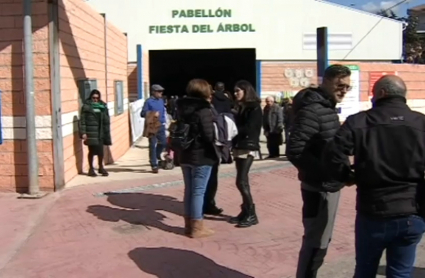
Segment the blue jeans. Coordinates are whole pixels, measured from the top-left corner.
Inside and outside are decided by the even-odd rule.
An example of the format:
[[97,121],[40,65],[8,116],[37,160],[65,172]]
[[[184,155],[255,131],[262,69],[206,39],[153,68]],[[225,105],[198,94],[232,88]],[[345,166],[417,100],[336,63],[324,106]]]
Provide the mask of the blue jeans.
[[149,150],[150,164],[152,168],[157,168],[158,166],[158,160],[162,159],[161,158],[161,155],[167,143],[166,140],[166,136],[165,127],[163,124],[156,135],[149,138]]
[[211,174],[212,166],[205,165],[201,166],[189,165],[186,164],[181,166],[182,169],[185,187],[184,196],[184,205],[185,215],[189,217],[194,220],[199,220],[203,219],[203,209],[204,197],[208,182]]
[[423,218],[415,215],[405,217],[386,219],[372,219],[363,215],[357,214],[355,226],[355,234],[356,264],[354,278],[375,278],[383,251],[386,250],[386,257],[387,261],[386,272],[386,277],[391,278],[410,278],[415,259],[417,246],[420,241],[425,230],[425,223]]

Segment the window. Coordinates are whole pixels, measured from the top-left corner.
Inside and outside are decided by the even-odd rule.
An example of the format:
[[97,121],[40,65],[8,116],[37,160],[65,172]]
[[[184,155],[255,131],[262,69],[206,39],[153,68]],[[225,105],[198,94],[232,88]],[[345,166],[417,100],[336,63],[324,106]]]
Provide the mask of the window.
[[124,81],[116,81],[114,82],[115,92],[115,115],[119,115],[123,114],[124,110],[124,92],[123,87],[124,89],[123,82]]
[[83,79],[77,81],[78,85],[79,93],[79,107],[81,108],[84,103],[89,97],[92,90],[97,89],[97,80],[95,79]]

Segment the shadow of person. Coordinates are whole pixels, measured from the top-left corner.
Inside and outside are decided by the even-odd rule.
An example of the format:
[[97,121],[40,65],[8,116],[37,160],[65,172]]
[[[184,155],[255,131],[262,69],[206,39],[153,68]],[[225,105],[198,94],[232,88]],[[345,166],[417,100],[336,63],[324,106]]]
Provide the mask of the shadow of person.
[[217,264],[213,260],[192,251],[162,247],[160,248],[137,248],[129,252],[128,255],[137,265],[143,272],[148,273],[159,278],[170,278],[174,277],[195,278],[253,278],[253,277]]
[[[425,268],[418,267],[414,267],[413,270],[411,278],[421,278],[425,277]],[[380,275],[385,276],[386,274],[386,266],[384,265],[382,265],[378,267],[378,271],[377,274]]]
[[83,147],[83,143],[80,137],[79,124],[79,119],[77,116],[73,116],[73,145],[76,167],[78,174],[84,174],[83,163],[84,157],[83,159],[84,154]]
[[113,222],[117,222],[121,220],[133,225],[142,225],[148,228],[156,228],[168,232],[183,235],[184,231],[183,227],[175,227],[168,225],[163,222],[167,217],[159,211],[164,211],[181,216],[183,215],[183,204],[175,198],[168,196],[151,194],[137,193],[107,193],[107,201],[111,204],[120,208],[111,207],[100,205],[92,205],[87,208],[87,212],[92,214],[104,221]]

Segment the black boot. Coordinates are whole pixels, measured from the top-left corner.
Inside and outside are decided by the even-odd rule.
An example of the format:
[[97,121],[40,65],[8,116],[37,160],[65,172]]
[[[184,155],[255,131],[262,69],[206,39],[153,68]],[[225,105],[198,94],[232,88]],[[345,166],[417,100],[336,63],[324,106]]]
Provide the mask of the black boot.
[[106,170],[104,170],[106,169],[102,167],[98,169],[100,170],[98,171],[99,173],[100,174],[105,177],[110,175],[109,174]]
[[94,169],[92,168],[90,168],[88,172],[88,176],[92,177],[96,177],[97,175]]
[[253,225],[255,225],[259,223],[255,210],[255,206],[254,204],[248,207],[247,208],[247,212],[244,217],[240,220],[236,226],[237,227],[242,228],[249,227]]
[[213,215],[217,216],[222,214],[223,213],[223,209],[219,208],[216,206],[209,206],[204,208],[203,213],[207,215]]
[[232,224],[237,224],[245,217],[246,213],[246,209],[244,205],[239,206],[241,207],[241,212],[235,217],[231,217],[228,222]]

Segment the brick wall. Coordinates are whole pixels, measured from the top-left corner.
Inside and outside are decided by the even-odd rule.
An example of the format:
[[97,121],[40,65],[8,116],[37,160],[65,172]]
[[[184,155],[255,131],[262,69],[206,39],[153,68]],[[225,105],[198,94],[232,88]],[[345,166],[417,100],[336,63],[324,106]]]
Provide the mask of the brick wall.
[[[144,97],[147,98],[149,97],[150,93],[150,84],[151,86],[149,79],[150,81],[149,68],[149,52],[147,51],[143,51],[143,73],[142,71],[143,79],[143,83],[145,83],[141,85],[145,87],[143,88],[147,88],[147,90],[143,90],[144,92]],[[146,84],[147,86],[144,85]]]
[[[130,102],[135,101],[138,99],[138,91],[137,68],[137,62],[129,62],[127,68],[128,81],[129,91],[129,98]],[[143,67],[142,72],[143,84],[142,82],[144,98],[145,97],[149,97],[150,90],[149,77],[149,52],[147,51],[143,51],[142,55],[142,63]],[[144,89],[147,88],[147,90]]]
[[[408,103],[412,108],[425,113],[425,65],[399,64],[377,63],[361,63],[351,62],[346,64],[358,65],[360,69],[360,99],[362,103],[362,109],[370,108],[368,93],[372,84],[369,79],[371,72],[395,72],[405,81],[408,88]],[[317,70],[315,62],[305,62],[301,63],[285,62],[263,62],[262,67],[262,97],[282,91],[297,91],[302,89],[302,87],[290,85],[290,79],[285,77],[285,70],[290,69],[312,70],[313,74],[309,82],[317,84]]]
[[[23,9],[22,0],[1,0],[0,5],[0,90],[2,90],[2,129],[4,142],[0,147],[0,191],[26,191],[28,184],[27,151],[26,138],[25,103],[23,71],[23,18],[22,13]],[[42,0],[33,0],[32,8],[33,20],[32,24],[33,30],[34,80],[35,104],[37,131],[37,146],[39,157],[39,181],[41,189],[50,189],[53,179],[53,166],[50,113],[51,109],[49,67],[47,2]]]
[[[77,121],[79,108],[77,80],[86,78],[97,79],[98,88],[103,94],[103,98],[108,104],[111,114],[113,145],[109,150],[109,161],[117,160],[130,146],[127,81],[127,37],[114,27],[108,24],[105,37],[105,19],[81,0],[59,0],[59,18],[61,95],[62,101],[62,128],[64,144],[65,180],[68,181],[76,175],[79,169],[86,169],[86,158],[85,151],[79,138]],[[26,192],[28,188],[27,149],[26,140],[25,101],[23,71],[23,9],[22,0],[0,0],[0,90],[2,90],[2,132],[4,141],[0,148],[0,191],[13,191]],[[47,0],[32,0],[32,11],[35,109],[36,113],[36,132],[39,163],[39,182],[41,190],[50,191],[54,189],[54,163],[53,159],[51,86],[48,24],[49,20]],[[122,80],[124,84],[124,114],[115,116],[114,106],[115,100],[114,80]],[[106,42],[107,55],[105,55],[105,38]]]
[[[108,86],[108,103],[115,103],[115,92],[114,81],[124,81],[124,103],[125,107],[128,107],[129,99],[128,91],[127,68],[128,55],[127,46],[127,36],[110,24],[107,24],[107,47],[108,51],[107,58]],[[114,110],[110,115],[115,115],[111,120],[111,133],[113,144],[109,149],[109,155],[108,162],[112,163],[119,158],[128,150],[131,145],[131,134],[128,109],[126,109],[122,115],[116,115]]]
[[[111,120],[111,129],[113,144],[107,151],[108,162],[112,162],[122,156],[130,146],[129,122],[128,109],[121,115],[115,116],[115,93],[114,80],[124,81],[124,102],[126,109],[128,105],[127,74],[127,37],[120,31],[107,22],[105,35],[105,17],[93,10],[81,0],[64,0],[61,4],[60,14],[59,12],[60,22],[61,60],[61,81],[63,120],[63,124],[69,127],[63,128],[64,138],[65,181],[68,182],[80,172],[84,172],[87,168],[86,149],[79,138],[77,122],[79,106],[78,99],[78,86],[76,81],[80,79],[96,79],[98,88],[102,94],[103,100],[108,103]],[[106,43],[106,56],[105,53],[105,39]]]
[[128,83],[129,102],[135,101],[138,99],[138,95],[137,78],[137,62],[130,62],[127,67]]

